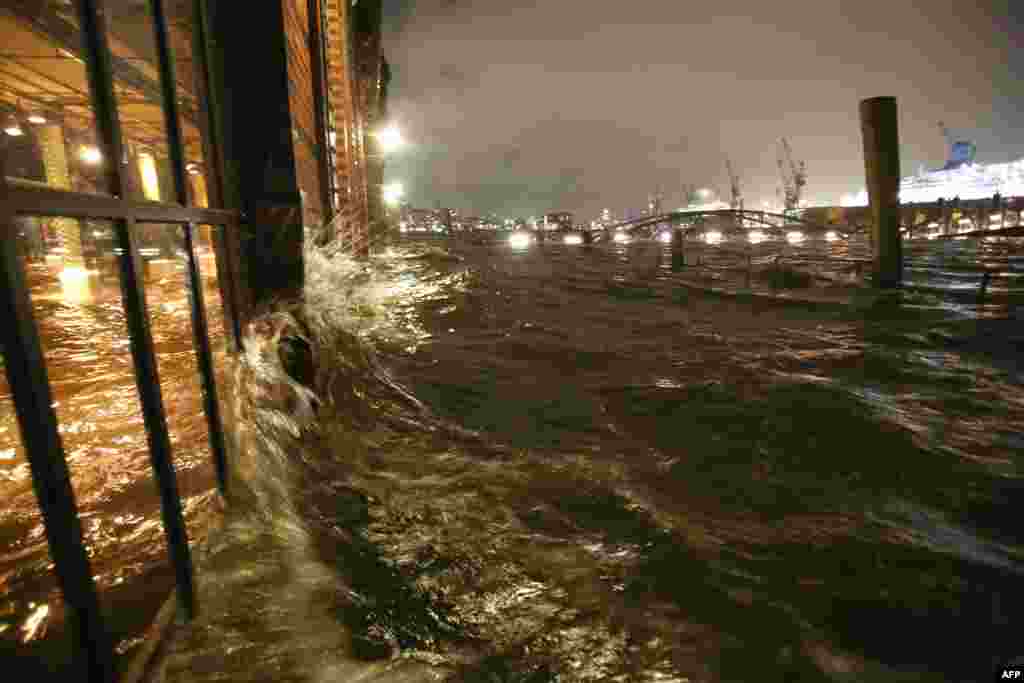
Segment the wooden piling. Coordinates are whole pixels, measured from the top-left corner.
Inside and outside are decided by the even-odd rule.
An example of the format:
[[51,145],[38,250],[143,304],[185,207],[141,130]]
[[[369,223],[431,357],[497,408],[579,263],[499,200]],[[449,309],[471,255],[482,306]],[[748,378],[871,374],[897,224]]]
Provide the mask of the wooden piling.
[[673,231],[672,235],[671,250],[672,258],[671,258],[673,270],[677,270],[685,266],[684,243],[684,234],[682,228],[676,227]]
[[902,248],[899,227],[899,196],[900,174],[897,105],[895,97],[876,97],[863,100],[860,105],[860,112],[864,151],[865,169],[872,221],[872,241],[874,248],[874,277],[876,286],[882,288],[900,287],[902,279]]

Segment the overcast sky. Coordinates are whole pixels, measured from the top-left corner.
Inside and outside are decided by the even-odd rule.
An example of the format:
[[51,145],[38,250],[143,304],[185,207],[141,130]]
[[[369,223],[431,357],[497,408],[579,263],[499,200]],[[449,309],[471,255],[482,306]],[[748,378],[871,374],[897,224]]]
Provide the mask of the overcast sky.
[[603,209],[643,208],[649,192],[661,185],[670,206],[679,206],[684,182],[709,186],[728,196],[724,156],[729,155],[741,176],[748,207],[774,197],[779,181],[775,162],[777,139],[785,135],[808,168],[807,197],[813,202],[837,203],[840,196],[864,186],[857,103],[868,96],[895,95],[900,108],[903,173],[941,165],[947,149],[935,122],[944,120],[956,137],[975,140],[982,162],[1024,157],[1024,0],[631,0],[551,0],[544,2],[497,0],[385,0],[385,53],[394,68],[389,111],[411,144],[388,163],[387,177],[402,182],[413,206],[442,205],[479,213],[526,216],[557,209],[575,211],[586,220]]

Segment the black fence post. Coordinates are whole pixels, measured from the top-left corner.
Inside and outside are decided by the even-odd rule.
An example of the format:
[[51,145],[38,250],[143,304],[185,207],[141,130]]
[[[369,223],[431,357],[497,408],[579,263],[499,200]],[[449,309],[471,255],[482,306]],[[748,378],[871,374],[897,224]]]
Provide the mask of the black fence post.
[[164,530],[172,566],[176,577],[178,602],[188,619],[194,617],[196,611],[191,557],[172,460],[172,452],[163,405],[158,372],[146,310],[144,289],[138,255],[133,234],[134,221],[118,221],[115,226],[118,244],[123,253],[120,257],[122,297],[125,310],[138,392],[146,428],[150,459],[160,497]]
[[210,347],[202,282],[194,247],[194,225],[188,224],[184,228],[185,240],[185,247],[190,284],[190,301],[192,310],[193,330],[196,355],[201,377],[203,391],[204,407],[207,419],[211,450],[221,496],[228,497],[227,456],[221,414],[220,414],[212,355]]

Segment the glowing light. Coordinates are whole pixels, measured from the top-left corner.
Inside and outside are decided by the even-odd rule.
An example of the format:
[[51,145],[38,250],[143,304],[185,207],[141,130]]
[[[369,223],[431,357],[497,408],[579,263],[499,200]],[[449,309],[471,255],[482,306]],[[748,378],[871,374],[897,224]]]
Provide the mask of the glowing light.
[[825,235],[826,241],[832,242],[839,239],[838,234],[834,231],[828,231]]
[[564,236],[563,241],[565,244],[572,245],[577,245],[582,243],[583,239],[581,235],[577,234],[568,234]]
[[[45,634],[46,630],[46,618],[49,614],[50,609],[49,605],[43,604],[35,608],[31,615],[23,624],[22,629],[24,634],[23,638],[25,642],[32,641]],[[30,607],[34,607],[34,603],[30,603]]]
[[787,240],[792,244],[801,243],[804,239],[804,234],[799,231],[789,231],[786,236]]
[[627,243],[630,241],[630,237],[626,232],[619,231],[614,234],[613,239],[616,243]]
[[661,232],[658,236],[658,240],[664,243],[668,243],[671,241],[672,237],[671,233],[667,232]]
[[533,239],[532,236],[527,233],[521,232],[513,232],[508,238],[508,243],[510,247],[519,249],[528,247],[532,243]]
[[5,133],[10,136],[15,137],[23,135],[23,131],[15,119],[11,119],[4,128]]
[[27,118],[28,122],[35,124],[44,124],[48,121],[45,117],[37,113],[32,113]]
[[404,140],[398,128],[392,125],[379,130],[374,135],[378,142],[383,153],[388,154],[404,145]]
[[147,153],[143,153],[139,155],[139,167],[144,198],[154,201],[158,201],[161,199],[159,185],[159,178],[156,167],[155,160],[151,154]]
[[70,302],[79,303],[92,302],[95,297],[95,288],[98,284],[99,272],[78,267],[66,267],[58,275],[61,285],[64,298]]
[[84,146],[80,149],[79,156],[81,160],[89,164],[99,164],[102,160],[102,154],[98,148],[94,146]]
[[753,230],[748,233],[748,239],[751,243],[756,244],[760,243],[766,239],[766,235],[762,231],[758,230]]
[[718,244],[722,241],[723,237],[722,233],[719,231],[710,231],[705,233],[704,239],[707,244]]
[[382,190],[384,202],[392,206],[397,204],[404,195],[404,189],[401,183],[395,182],[383,186]]

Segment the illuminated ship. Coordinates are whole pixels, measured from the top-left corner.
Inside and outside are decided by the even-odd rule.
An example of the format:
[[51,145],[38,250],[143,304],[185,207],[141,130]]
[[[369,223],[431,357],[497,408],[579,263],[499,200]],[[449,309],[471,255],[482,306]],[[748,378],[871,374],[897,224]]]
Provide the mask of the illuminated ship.
[[[900,203],[932,203],[941,198],[948,200],[958,197],[962,200],[969,200],[991,198],[998,194],[1004,198],[1024,196],[1024,159],[1004,163],[984,164],[974,162],[976,150],[974,143],[967,141],[953,141],[944,126],[939,124],[950,143],[950,156],[942,168],[922,172],[901,180]],[[844,196],[841,202],[842,206],[865,206],[869,203],[866,189],[858,193]]]

